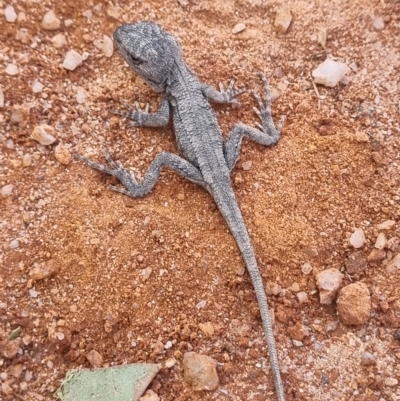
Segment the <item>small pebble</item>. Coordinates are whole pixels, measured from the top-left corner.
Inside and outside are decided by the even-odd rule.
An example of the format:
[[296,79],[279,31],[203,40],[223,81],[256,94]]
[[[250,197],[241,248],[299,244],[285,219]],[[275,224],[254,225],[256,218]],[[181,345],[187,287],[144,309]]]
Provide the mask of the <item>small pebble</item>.
[[56,30],[60,28],[61,22],[56,16],[54,11],[53,10],[49,10],[43,17],[42,22],[42,28],[49,31]]
[[342,282],[344,276],[338,269],[334,268],[330,268],[322,271],[316,275],[317,286],[319,289],[320,304],[331,304],[335,299],[338,291]]
[[232,30],[233,35],[234,34],[237,34],[245,30],[246,29],[246,25],[243,23],[240,23],[236,24]]
[[247,171],[248,169],[249,171],[252,166],[252,161],[246,161],[242,163],[242,166],[243,170]]
[[71,19],[66,19],[64,22],[65,27],[68,28],[72,26],[73,24],[73,20]]
[[24,28],[22,28],[17,31],[16,38],[17,40],[24,44],[29,44],[32,39],[31,35],[30,35],[28,30]]
[[11,5],[7,5],[4,10],[4,14],[7,22],[8,22],[12,23],[16,21],[17,17],[17,15],[15,11],[13,6]]
[[375,358],[374,355],[368,352],[364,352],[361,357],[361,365],[364,366],[375,366],[377,363]]
[[52,38],[51,41],[54,47],[58,49],[64,47],[67,43],[66,36],[61,33],[59,33]]
[[91,365],[93,366],[91,367],[97,368],[101,367],[103,363],[103,358],[100,353],[93,349],[91,351],[87,353],[86,357]]
[[114,49],[114,45],[113,41],[109,36],[105,35],[103,36],[102,49],[102,50],[105,56],[109,58],[112,57]]
[[392,273],[396,273],[400,271],[400,253],[396,255],[395,255],[391,261],[390,261],[386,267],[386,271],[390,274]]
[[9,184],[4,186],[0,189],[0,195],[3,197],[7,197],[11,195],[13,190],[13,184]]
[[382,223],[377,225],[377,228],[380,230],[390,230],[396,223],[396,221],[391,220],[387,220]]
[[350,245],[357,249],[362,247],[363,246],[365,242],[365,238],[364,231],[360,228],[356,228],[351,236],[350,235],[349,241]]
[[83,64],[83,58],[79,53],[74,50],[71,50],[67,52],[67,53],[62,64],[64,68],[68,70],[73,71],[79,66]]
[[213,335],[215,330],[213,324],[209,322],[205,323],[199,323],[198,327],[204,334],[209,335]]
[[293,339],[292,341],[293,345],[297,347],[301,347],[303,346],[303,342],[302,341],[296,340]]
[[54,155],[57,160],[62,164],[67,165],[71,162],[72,158],[72,156],[70,152],[64,145],[60,144],[58,144],[55,149],[54,151]]
[[32,156],[28,153],[24,155],[22,159],[22,164],[24,167],[28,167],[32,165]]
[[312,266],[311,265],[311,264],[306,262],[306,263],[303,264],[301,268],[302,269],[302,273],[306,275],[310,274],[313,270]]
[[119,20],[120,18],[120,13],[118,8],[113,6],[108,6],[107,9],[107,15],[112,18],[116,20]]
[[10,245],[10,249],[16,249],[18,248],[20,244],[18,240],[16,239],[15,239],[11,241],[9,247]]
[[77,92],[76,99],[78,104],[83,104],[85,101],[86,97],[85,92],[83,88],[79,88]]
[[387,243],[387,248],[393,252],[400,252],[400,238],[398,237],[393,237],[389,239]]
[[151,267],[147,267],[147,268],[142,270],[141,272],[145,280],[148,280],[152,272],[152,268]]
[[373,28],[378,31],[380,31],[384,29],[385,25],[383,20],[382,17],[376,17],[373,22]]
[[385,234],[383,233],[379,233],[376,240],[374,247],[377,249],[381,249],[380,250],[385,248],[387,244],[387,239]]
[[57,139],[52,135],[55,131],[53,127],[46,124],[42,124],[42,125],[35,126],[31,135],[30,138],[33,139],[41,144],[41,145],[46,146],[53,144]]
[[12,138],[8,138],[5,143],[6,147],[6,148],[10,149],[14,149],[15,145],[14,147],[14,140],[13,142]]
[[31,298],[37,298],[38,296],[38,295],[37,291],[33,289],[29,289],[29,291],[28,291]]
[[296,295],[300,304],[306,303],[308,301],[308,297],[307,293],[302,291],[303,292],[298,292]]
[[385,385],[389,387],[393,387],[398,385],[398,380],[395,378],[386,378],[384,382]]
[[9,63],[6,68],[5,71],[5,73],[11,76],[14,76],[18,74],[19,73],[19,69],[18,66],[12,63]]
[[292,16],[290,10],[286,8],[285,8],[278,10],[276,16],[274,24],[275,27],[278,32],[285,33],[288,29],[292,21]]
[[327,59],[316,68],[312,71],[312,75],[314,78],[315,83],[323,85],[329,87],[335,87],[339,82],[339,81],[343,79],[348,70],[347,64],[328,59]]
[[33,93],[40,93],[43,89],[43,84],[38,81],[35,81],[33,85],[32,84],[32,89]]
[[89,21],[93,16],[93,14],[91,9],[88,9],[83,12],[83,16],[87,18]]

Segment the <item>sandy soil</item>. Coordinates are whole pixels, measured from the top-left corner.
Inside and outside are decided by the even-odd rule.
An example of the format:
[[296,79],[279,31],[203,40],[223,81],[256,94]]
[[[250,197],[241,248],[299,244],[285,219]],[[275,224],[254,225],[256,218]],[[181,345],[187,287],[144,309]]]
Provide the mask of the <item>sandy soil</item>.
[[[120,106],[119,100],[150,102],[153,111],[158,106],[159,96],[134,75],[116,52],[110,59],[102,51],[100,42],[122,23],[147,19],[160,23],[180,40],[186,62],[203,81],[215,86],[236,77],[238,86],[247,87],[239,108],[215,106],[224,136],[235,122],[256,123],[250,89],[262,90],[257,72],[264,71],[279,96],[273,103],[273,118],[288,115],[280,144],[270,149],[244,140],[239,162],[232,175],[235,191],[251,236],[266,285],[280,284],[282,291],[269,297],[274,314],[277,345],[288,400],[400,400],[400,353],[400,344],[393,335],[400,326],[400,271],[389,273],[385,267],[396,252],[386,249],[384,261],[368,264],[366,271],[353,275],[346,274],[345,262],[354,251],[348,240],[355,227],[363,229],[367,240],[361,250],[368,256],[380,231],[389,238],[400,237],[400,193],[399,184],[400,142],[400,3],[396,1],[301,1],[279,2],[255,0],[120,1],[116,4],[73,0],[37,2],[12,0],[0,2],[0,10],[11,3],[20,17],[12,24],[0,16],[0,83],[5,100],[0,112],[0,187],[13,184],[11,196],[0,198],[0,342],[20,326],[16,352],[9,358],[0,355],[0,400],[50,400],[68,369],[91,366],[85,355],[94,348],[103,358],[103,366],[137,362],[158,362],[174,356],[178,364],[158,375],[151,385],[162,400],[275,400],[269,362],[253,289],[234,241],[211,198],[202,189],[165,170],[153,192],[143,199],[131,199],[106,188],[116,181],[76,161],[62,165],[54,150],[60,144],[67,154],[77,152],[103,162],[103,147],[140,178],[159,150],[177,151],[172,125],[160,129],[126,128],[125,121],[109,111]],[[314,274],[332,266],[345,272],[343,285],[360,280],[368,286],[372,301],[371,317],[365,325],[352,327],[339,323],[335,305],[320,305]],[[217,359],[221,387],[213,393],[195,393],[183,380],[181,368],[182,355],[190,349]],[[310,72],[328,56],[350,65],[347,84],[329,88],[318,86],[318,99]],[[274,18],[282,3],[289,5],[294,19],[286,34],[275,32]],[[40,123],[53,127],[57,143],[42,147],[29,136]],[[72,73],[61,66],[66,53],[70,48],[90,56]],[[55,32],[42,29],[43,14],[52,9],[62,24]],[[33,281],[31,270],[54,270],[52,277]],[[57,49],[50,39],[60,33],[66,36],[66,46]],[[366,367],[360,363],[364,352],[370,352],[377,363]],[[19,68],[18,75],[9,75],[4,71],[11,62]],[[318,43],[318,32],[327,31],[326,49]],[[373,28],[374,18],[382,17],[385,26],[381,31]],[[378,225],[388,220],[398,222],[388,230],[379,230]],[[215,332],[207,335],[198,326],[210,322]],[[306,291],[309,301],[300,305],[296,292]],[[247,29],[236,35],[231,31],[237,23],[244,23]],[[306,276],[301,268],[308,262],[314,271]],[[36,81],[44,85],[36,94],[31,88]],[[303,346],[293,344],[300,336]]]

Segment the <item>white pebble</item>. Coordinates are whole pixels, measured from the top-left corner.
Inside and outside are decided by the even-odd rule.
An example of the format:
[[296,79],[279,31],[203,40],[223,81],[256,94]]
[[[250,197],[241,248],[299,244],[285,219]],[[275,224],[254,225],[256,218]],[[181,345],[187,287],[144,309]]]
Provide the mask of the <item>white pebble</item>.
[[252,166],[252,161],[246,161],[242,163],[242,166],[243,170],[247,171],[248,169],[249,171]]
[[5,143],[6,147],[9,149],[14,149],[14,140],[13,142],[12,138],[8,138]]
[[17,17],[17,15],[15,11],[13,6],[11,5],[7,5],[4,10],[4,14],[7,22],[8,22],[12,23],[16,21]]
[[85,98],[86,98],[85,92],[83,88],[79,88],[77,92],[76,99],[79,104],[83,104],[85,102]]
[[33,93],[40,93],[43,89],[43,84],[38,81],[35,81],[32,86],[32,89]]
[[398,380],[395,378],[386,378],[384,384],[385,382],[385,385],[389,387],[393,387],[398,385]]
[[197,309],[201,309],[206,306],[206,302],[207,303],[205,300],[201,300],[196,306]]
[[19,69],[18,66],[12,63],[9,63],[6,68],[5,71],[6,74],[13,76],[18,74],[19,73]]
[[29,289],[29,294],[31,298],[37,298],[38,294],[36,290],[32,289]]
[[42,28],[46,30],[50,30],[50,31],[59,29],[61,24],[60,20],[56,17],[55,13],[53,10],[49,10],[44,16],[42,20]]
[[78,53],[74,50],[69,50],[71,51],[68,51],[63,62],[63,67],[68,70],[72,71],[74,70],[83,63],[83,57]]
[[375,30],[380,31],[384,29],[385,25],[383,19],[380,17],[376,17],[373,22],[373,26]]
[[88,9],[83,12],[83,16],[87,18],[89,21],[93,16],[92,10]]
[[11,241],[9,247],[10,245],[10,249],[15,249],[19,247],[19,241],[16,239]]
[[233,35],[234,34],[237,34],[245,30],[246,29],[246,25],[243,23],[240,23],[236,24],[232,30]]
[[387,243],[387,239],[385,234],[383,233],[379,233],[376,240],[374,247],[378,249],[383,249],[386,247]]
[[298,292],[296,295],[300,304],[304,303],[308,301],[308,297],[306,292]]
[[350,245],[357,249],[362,247],[363,246],[365,242],[365,238],[364,231],[360,228],[356,228],[353,233],[350,237],[349,241]]
[[167,341],[164,347],[165,349],[169,349],[172,348],[172,344],[173,345],[171,341]]
[[60,33],[56,35],[50,40],[55,48],[60,48],[64,47],[67,43],[66,36]]
[[113,41],[109,36],[105,35],[103,37],[102,50],[106,57],[111,57],[113,54],[114,46]]
[[13,185],[11,184],[10,184],[3,186],[0,190],[0,195],[3,197],[7,197],[11,195],[13,189]]
[[303,274],[307,275],[311,273],[313,270],[313,269],[310,263],[307,262],[303,264],[301,268],[303,273]]
[[67,28],[73,25],[73,20],[71,19],[66,19],[64,22],[65,27],[67,27]]
[[24,167],[28,167],[31,166],[32,162],[32,156],[28,153],[24,155],[22,159],[22,163]]
[[323,85],[329,87],[335,87],[340,80],[344,77],[348,70],[347,64],[328,59],[327,59],[316,68],[312,72],[312,76],[314,77],[315,83]]

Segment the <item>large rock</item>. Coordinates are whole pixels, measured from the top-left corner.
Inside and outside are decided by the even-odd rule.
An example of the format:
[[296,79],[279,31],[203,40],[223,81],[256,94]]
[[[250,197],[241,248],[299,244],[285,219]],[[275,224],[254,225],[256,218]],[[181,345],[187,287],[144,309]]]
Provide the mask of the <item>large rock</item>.
[[341,289],[337,301],[337,308],[340,320],[347,325],[360,325],[366,323],[370,317],[371,305],[371,299],[368,287],[363,283],[353,283]]

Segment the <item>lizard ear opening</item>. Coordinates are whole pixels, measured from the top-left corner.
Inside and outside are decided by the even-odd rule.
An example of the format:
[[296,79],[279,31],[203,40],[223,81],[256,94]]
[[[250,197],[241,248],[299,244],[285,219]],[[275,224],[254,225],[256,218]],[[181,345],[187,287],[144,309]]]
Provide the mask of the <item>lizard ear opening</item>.
[[139,65],[143,63],[144,61],[143,59],[136,57],[129,53],[128,52],[128,56],[131,62],[135,65]]

